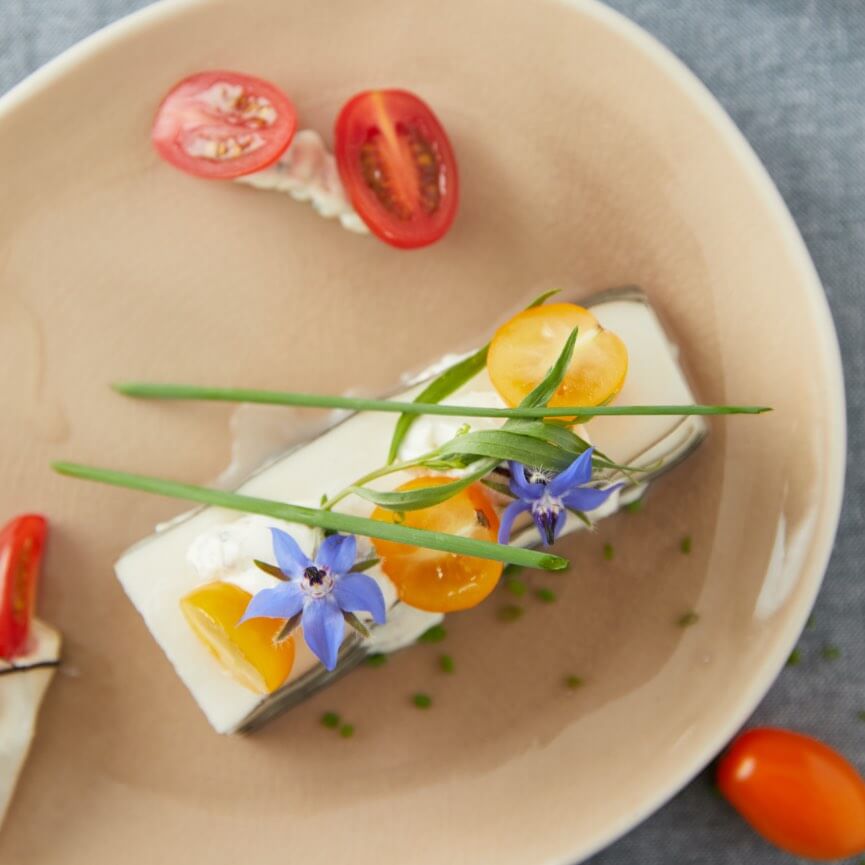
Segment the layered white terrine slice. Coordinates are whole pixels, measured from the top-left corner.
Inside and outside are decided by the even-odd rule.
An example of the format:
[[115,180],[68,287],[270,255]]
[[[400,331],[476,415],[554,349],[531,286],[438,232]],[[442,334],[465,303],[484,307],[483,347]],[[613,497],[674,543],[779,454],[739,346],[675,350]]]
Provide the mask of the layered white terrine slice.
[[[442,614],[419,609],[400,600],[396,587],[379,562],[365,572],[381,587],[387,610],[387,623],[379,626],[362,615],[369,637],[350,631],[342,646],[336,668],[328,672],[301,640],[297,640],[290,672],[280,687],[256,686],[255,676],[230,675],[181,609],[181,600],[214,581],[231,584],[250,596],[279,582],[255,565],[255,560],[273,562],[272,526],[286,529],[310,557],[319,539],[314,529],[207,506],[170,525],[131,548],[116,564],[117,576],[148,627],[214,728],[223,733],[247,730],[307,696],[372,653],[393,651],[409,644],[442,618]],[[382,464],[394,425],[394,415],[361,411],[260,470],[239,488],[247,495],[317,507],[324,496],[331,496]],[[621,484],[589,518],[600,519],[643,494],[644,485],[686,457],[704,437],[707,425],[699,416],[669,416],[599,417],[575,429],[609,460],[638,470],[629,472],[607,469],[600,481]],[[616,402],[623,404],[685,405],[695,403],[674,347],[644,295],[634,288],[606,292],[583,300],[603,327],[618,334],[629,352],[628,374]],[[500,427],[502,420],[423,416],[415,422],[401,446],[400,458],[409,458],[443,444],[460,431]],[[465,406],[505,406],[484,369],[444,401]],[[375,507],[363,498],[348,496],[337,509],[368,518]],[[511,543],[535,545],[539,536],[528,520],[516,524]],[[381,488],[394,490],[418,473],[404,472],[387,476]],[[568,533],[585,525],[578,516],[569,513],[563,529]],[[424,385],[419,381],[399,399],[412,399]]]

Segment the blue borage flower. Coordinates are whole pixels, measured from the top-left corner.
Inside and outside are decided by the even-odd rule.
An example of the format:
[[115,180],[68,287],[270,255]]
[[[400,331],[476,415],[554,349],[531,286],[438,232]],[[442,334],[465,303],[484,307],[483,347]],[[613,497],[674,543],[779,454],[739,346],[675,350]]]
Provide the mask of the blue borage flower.
[[314,560],[308,558],[291,535],[279,529],[271,528],[274,550],[279,569],[287,580],[276,587],[259,591],[250,601],[240,622],[259,617],[287,620],[288,626],[301,624],[306,643],[329,671],[336,667],[339,649],[345,636],[345,621],[354,619],[351,614],[361,611],[370,613],[377,624],[384,624],[386,617],[384,597],[378,584],[369,576],[351,571],[356,559],[356,538],[352,535],[331,535],[323,541]]
[[583,512],[593,510],[603,504],[613,492],[622,487],[621,483],[601,490],[587,485],[591,481],[593,448],[588,448],[563,471],[554,475],[545,471],[525,466],[516,462],[510,462],[510,490],[516,498],[502,514],[498,539],[499,543],[508,544],[514,522],[521,513],[530,511],[545,545],[552,544],[564,528],[568,510]]

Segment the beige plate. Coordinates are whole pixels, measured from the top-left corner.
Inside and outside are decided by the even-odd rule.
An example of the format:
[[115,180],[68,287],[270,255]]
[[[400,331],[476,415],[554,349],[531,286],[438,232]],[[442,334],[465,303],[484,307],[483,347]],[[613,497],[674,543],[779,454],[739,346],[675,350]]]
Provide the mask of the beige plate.
[[[844,447],[843,397],[836,341],[819,282],[787,212],[749,148],[708,94],[677,61],[631,24],[595,3],[542,0],[439,0],[433,6],[396,0],[218,0],[159,5],[94,37],[20,86],[0,107],[0,370],[4,408],[0,422],[0,515],[36,508],[51,514],[54,527],[41,610],[66,633],[66,668],[48,696],[35,748],[0,840],[2,863],[331,863],[559,863],[581,858],[632,826],[684,784],[742,723],[779,670],[812,605],[828,556],[841,502]],[[537,581],[559,593],[557,605],[532,604],[520,623],[498,623],[495,601],[453,620],[447,646],[460,668],[450,679],[435,672],[436,647],[418,647],[379,669],[363,669],[252,737],[228,739],[213,734],[112,577],[112,560],[156,522],[180,511],[177,503],[52,477],[47,461],[62,457],[200,481],[213,477],[227,459],[226,407],[135,403],[109,393],[112,378],[132,377],[331,391],[390,389],[399,372],[475,342],[507,311],[549,285],[588,292],[629,281],[642,284],[676,336],[703,400],[772,403],[772,416],[715,421],[709,444],[656,488],[644,513],[615,518],[569,546],[574,572]],[[444,243],[408,254],[346,232],[284,196],[191,179],[158,162],[147,141],[150,119],[161,93],[187,72],[218,66],[254,72],[287,88],[305,124],[327,132],[343,99],[369,86],[401,86],[424,94],[445,122],[459,155],[463,186],[462,213]],[[349,742],[319,728],[317,717],[336,708],[357,724]],[[435,706],[425,714],[408,704],[418,688],[434,694]],[[569,672],[585,677],[584,689],[568,693],[560,681]],[[700,623],[683,631],[674,622],[693,607]],[[690,557],[677,550],[685,534],[694,536]],[[606,540],[616,547],[614,562],[601,557]]]

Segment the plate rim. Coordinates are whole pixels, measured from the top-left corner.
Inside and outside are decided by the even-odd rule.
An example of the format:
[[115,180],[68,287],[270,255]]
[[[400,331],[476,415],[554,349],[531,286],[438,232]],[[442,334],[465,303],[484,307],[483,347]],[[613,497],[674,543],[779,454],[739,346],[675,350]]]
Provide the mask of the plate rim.
[[[766,656],[760,668],[725,716],[719,716],[716,731],[699,750],[636,808],[626,811],[586,843],[576,837],[573,852],[563,858],[549,859],[537,865],[576,865],[617,841],[670,801],[719,753],[753,713],[780,674],[810,615],[825,577],[840,521],[846,471],[847,429],[843,365],[837,333],[823,283],[792,214],[764,164],[724,107],[698,76],[660,40],[624,14],[597,0],[524,0],[528,2],[556,4],[593,19],[620,36],[666,74],[672,85],[680,87],[694,107],[701,111],[733,157],[743,169],[771,213],[796,269],[802,274],[806,300],[814,316],[819,355],[825,365],[828,402],[832,413],[826,417],[828,442],[825,477],[821,491],[825,499],[817,535],[810,544],[812,563],[801,568],[798,577],[807,589],[776,640],[775,651]],[[70,71],[126,35],[142,27],[163,23],[186,11],[211,5],[211,0],[157,0],[114,21],[77,42],[22,79],[0,97],[0,125],[6,115],[44,91]]]

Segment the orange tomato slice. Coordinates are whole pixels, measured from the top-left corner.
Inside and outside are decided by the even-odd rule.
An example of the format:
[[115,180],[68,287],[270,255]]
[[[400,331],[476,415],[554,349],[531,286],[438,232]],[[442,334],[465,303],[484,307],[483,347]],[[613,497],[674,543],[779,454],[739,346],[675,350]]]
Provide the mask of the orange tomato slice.
[[575,327],[579,329],[572,360],[560,386],[548,404],[552,406],[598,406],[610,401],[622,389],[628,369],[628,352],[622,340],[615,333],[604,329],[588,309],[573,304],[561,303],[540,306],[522,311],[498,329],[492,340],[488,354],[487,367],[492,383],[504,401],[514,408],[540,383],[558,358],[570,333]]
[[287,680],[293,666],[295,653],[294,638],[290,637],[278,644],[273,641],[284,623],[280,620],[255,618],[238,625],[252,596],[237,586],[224,582],[213,582],[200,587],[183,597],[180,602],[181,610],[197,636],[226,670],[240,683],[258,693],[273,693]]
[[[373,542],[381,561],[382,569],[395,585],[400,599],[414,607],[431,612],[449,612],[467,609],[476,606],[492,592],[499,580],[503,569],[503,563],[439,551],[424,549],[374,538]],[[498,517],[486,492],[478,485],[473,485],[444,502],[425,509],[405,512],[401,525],[492,541],[496,540],[499,523]],[[399,492],[454,482],[453,477],[422,477],[411,480],[399,487]],[[399,514],[382,508],[376,508],[372,518],[388,522],[398,522]]]

